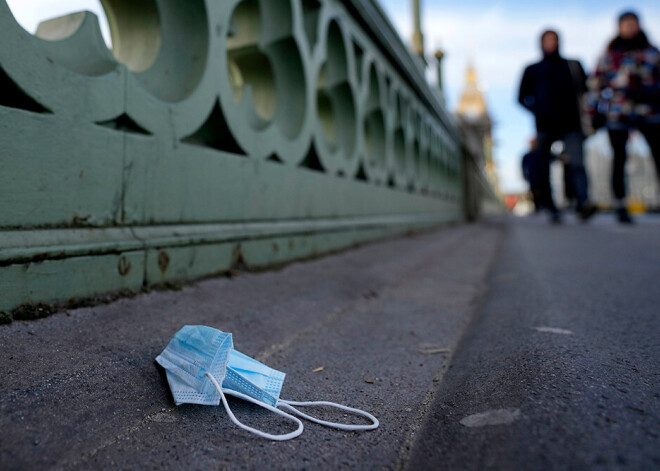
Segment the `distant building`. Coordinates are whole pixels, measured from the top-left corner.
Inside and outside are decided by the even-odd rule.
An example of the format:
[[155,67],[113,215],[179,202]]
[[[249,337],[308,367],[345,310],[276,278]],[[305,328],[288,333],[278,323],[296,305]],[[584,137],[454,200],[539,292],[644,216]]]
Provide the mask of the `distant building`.
[[474,65],[470,63],[467,68],[464,88],[456,112],[456,116],[467,141],[474,141],[472,146],[479,146],[483,160],[481,163],[491,186],[499,192],[499,184],[493,157],[492,121],[487,108],[485,99],[479,87],[477,73]]

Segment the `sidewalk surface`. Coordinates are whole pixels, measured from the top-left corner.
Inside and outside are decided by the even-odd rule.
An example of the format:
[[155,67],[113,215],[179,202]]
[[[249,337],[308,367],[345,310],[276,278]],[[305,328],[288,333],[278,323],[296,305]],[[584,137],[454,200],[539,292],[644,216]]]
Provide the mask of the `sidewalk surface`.
[[[150,293],[108,305],[59,313],[47,319],[0,326],[0,469],[347,469],[660,469],[660,217],[642,217],[634,227],[618,226],[610,215],[598,215],[587,225],[568,220],[564,226],[550,226],[544,218],[516,219],[450,227],[431,233],[377,243],[314,261],[294,264],[278,271],[209,280],[175,291]],[[284,399],[336,401],[374,413],[382,424],[375,432],[341,432],[306,422],[303,436],[287,442],[269,442],[233,426],[223,407],[174,406],[164,374],[153,360],[183,324],[205,324],[233,333],[235,348],[287,373],[282,394]],[[273,433],[290,431],[290,424],[253,405],[229,399],[240,420]],[[348,420],[352,418],[329,413],[327,419]]]
[[660,470],[660,245],[660,216],[642,216],[633,228],[616,224],[612,215],[602,214],[586,225],[569,221],[566,226],[550,227],[544,217],[513,221],[490,279],[490,294],[454,357],[423,426],[408,463],[409,469],[526,470]]
[[[205,281],[174,292],[157,292],[103,306],[60,313],[39,321],[13,323],[0,329],[0,469],[280,469],[394,468],[404,466],[414,434],[425,415],[443,369],[486,288],[485,280],[503,233],[502,225],[453,226],[433,233],[373,244],[315,261],[294,264],[278,271]],[[153,360],[183,324],[206,324],[234,334],[235,348],[287,373],[281,397],[296,400],[329,400],[368,410],[378,417],[382,426],[373,432],[342,432],[306,422],[303,435],[292,441],[275,443],[256,437],[232,425],[223,407],[185,405],[175,408],[164,374]],[[292,429],[275,415],[239,400],[229,400],[238,419],[274,434]],[[335,414],[328,419],[351,420]]]

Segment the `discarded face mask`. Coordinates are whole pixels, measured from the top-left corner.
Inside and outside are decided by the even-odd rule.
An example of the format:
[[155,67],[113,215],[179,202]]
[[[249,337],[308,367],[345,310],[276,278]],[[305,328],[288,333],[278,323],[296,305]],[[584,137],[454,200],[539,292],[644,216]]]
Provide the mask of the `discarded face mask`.
[[[224,389],[220,386],[226,375],[228,358],[233,346],[232,335],[212,328],[201,326],[184,326],[174,337],[156,360],[165,369],[169,385],[177,406],[186,403],[206,405],[218,405],[222,402],[231,420],[238,426],[259,436],[274,440],[287,440],[299,436],[303,430],[303,425],[300,420],[270,405],[258,402],[251,397],[235,391]],[[261,406],[295,422],[299,426],[295,431],[280,435],[272,435],[242,424],[234,415],[228,405],[225,394],[230,394]]]
[[[313,401],[301,402],[284,400],[279,398],[285,377],[285,373],[273,369],[256,360],[233,349],[232,335],[210,327],[202,326],[184,326],[174,337],[156,360],[166,371],[168,382],[176,404],[189,403],[207,405],[218,405],[222,402],[231,420],[238,426],[259,436],[274,440],[287,440],[299,436],[304,428],[302,422],[297,418],[279,409],[280,407],[311,421],[327,426],[345,430],[370,430],[379,427],[379,421],[372,415],[361,410],[326,401]],[[251,402],[289,419],[298,424],[297,430],[283,435],[272,435],[245,425],[238,421],[229,407],[225,395],[231,395]],[[368,418],[373,423],[366,425],[357,425],[328,422],[300,412],[293,406],[330,406]]]

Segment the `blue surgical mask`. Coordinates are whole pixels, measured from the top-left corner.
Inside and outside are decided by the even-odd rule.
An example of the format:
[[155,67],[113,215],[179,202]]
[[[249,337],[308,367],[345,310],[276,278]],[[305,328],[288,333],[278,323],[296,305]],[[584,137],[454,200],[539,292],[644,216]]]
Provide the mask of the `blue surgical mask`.
[[220,394],[206,375],[208,373],[221,383],[225,379],[227,361],[233,346],[232,335],[212,328],[201,326],[185,326],[177,332],[166,348],[155,360],[165,368],[168,382],[176,404],[191,403],[205,405],[220,405]]
[[248,395],[261,402],[263,402],[275,407],[278,401],[285,377],[285,373],[275,370],[236,350],[232,349],[229,355],[227,366],[227,373],[222,384],[223,388],[229,389],[241,392]]
[[[378,428],[379,422],[374,416],[361,410],[326,401],[297,402],[280,399],[280,393],[284,382],[285,374],[233,349],[232,335],[210,327],[202,326],[184,326],[174,337],[165,349],[155,360],[165,368],[169,385],[177,405],[188,403],[207,405],[218,405],[222,402],[231,420],[240,427],[262,437],[277,440],[287,440],[299,436],[304,429],[299,419],[277,408],[284,408],[306,419],[324,425],[345,430],[366,430]],[[225,395],[231,395],[251,402],[298,423],[298,429],[291,433],[280,435],[272,435],[247,426],[238,421],[229,407]],[[368,425],[355,425],[330,422],[321,420],[298,411],[294,406],[329,406],[368,418],[372,423]]]
[[[174,337],[156,360],[166,371],[168,382],[176,404],[191,403],[205,405],[218,405],[222,402],[231,420],[238,426],[259,436],[274,440],[286,440],[300,436],[304,427],[300,420],[270,405],[238,391],[226,389],[220,386],[226,378],[228,361],[233,346],[232,335],[207,326],[184,326]],[[226,399],[226,393],[256,404],[293,421],[299,426],[296,431],[279,435],[269,434],[245,425],[238,421],[231,410]]]
[[[227,368],[227,374],[222,385],[224,390],[238,392],[248,396],[260,402],[285,409],[313,422],[335,428],[354,431],[376,429],[379,424],[378,420],[372,415],[364,411],[328,401],[292,401],[279,398],[285,377],[285,373],[276,370],[232,348],[230,353]],[[346,424],[324,421],[299,411],[293,406],[329,406],[368,418],[373,423],[366,425],[358,425]]]

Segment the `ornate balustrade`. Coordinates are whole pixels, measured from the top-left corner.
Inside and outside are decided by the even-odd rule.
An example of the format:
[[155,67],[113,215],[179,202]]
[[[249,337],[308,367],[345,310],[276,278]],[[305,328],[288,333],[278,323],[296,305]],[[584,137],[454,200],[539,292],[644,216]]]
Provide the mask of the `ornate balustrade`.
[[456,129],[373,0],[342,3],[338,0],[103,0],[112,35],[112,51],[104,44],[96,16],[86,11],[43,22],[34,36],[20,27],[4,0],[0,0],[0,309],[10,309],[27,302],[58,301],[221,273],[236,265],[261,266],[309,256],[462,217],[462,151]]

